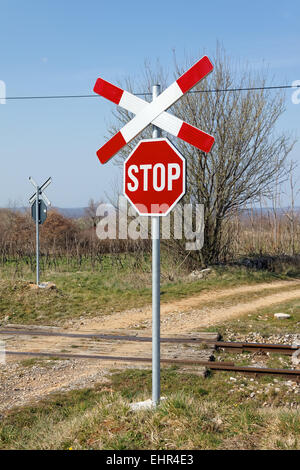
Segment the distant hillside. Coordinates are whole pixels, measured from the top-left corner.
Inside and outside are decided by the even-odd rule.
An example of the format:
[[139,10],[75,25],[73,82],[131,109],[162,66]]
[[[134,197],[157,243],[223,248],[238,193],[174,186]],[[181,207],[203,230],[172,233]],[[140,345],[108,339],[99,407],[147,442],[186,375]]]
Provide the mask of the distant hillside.
[[[52,205],[50,209],[53,209],[57,211],[66,217],[71,218],[77,219],[83,217],[85,213],[85,207],[80,208],[66,208],[52,207]],[[16,208],[7,208],[7,209],[18,212],[24,212],[30,208],[28,207],[18,207]]]
[[[56,210],[64,216],[68,218],[78,219],[84,216],[85,214],[86,207],[70,208],[50,207],[55,210]],[[250,209],[250,207],[240,211],[240,215],[242,218],[247,217],[251,215],[258,216],[262,215],[264,216],[268,214],[268,213],[273,214],[273,209],[269,207],[257,208],[258,207]],[[286,208],[277,208],[277,213],[279,216],[285,214],[290,209]],[[16,208],[7,208],[11,210],[23,212],[29,209],[29,207],[20,207]],[[298,206],[293,209],[297,215],[300,215],[300,207]]]
[[79,208],[61,208],[55,207],[54,209],[56,210],[64,216],[70,218],[78,219],[79,218],[84,217],[86,208],[85,207]]

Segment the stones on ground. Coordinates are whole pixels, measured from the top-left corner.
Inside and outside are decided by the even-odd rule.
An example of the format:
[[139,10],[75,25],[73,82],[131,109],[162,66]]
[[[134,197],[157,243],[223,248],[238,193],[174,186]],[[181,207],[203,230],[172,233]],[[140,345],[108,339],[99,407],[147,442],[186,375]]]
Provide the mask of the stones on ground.
[[300,333],[273,334],[266,336],[261,334],[257,332],[251,332],[246,334],[242,333],[233,333],[230,328],[226,328],[223,334],[224,340],[228,341],[247,342],[267,343],[282,344],[289,344],[296,345],[299,343],[300,348]]
[[275,318],[280,319],[287,319],[291,317],[291,315],[284,313],[275,313],[274,316]]
[[[194,360],[199,360],[207,362],[213,360],[214,360],[214,355],[215,347],[213,343],[210,343],[203,347],[204,343],[200,342],[191,343],[191,338],[201,340],[203,341],[208,340],[217,341],[220,335],[216,332],[192,332],[189,334],[182,335],[177,335],[178,338],[187,338],[187,343],[169,343],[161,342],[161,354],[163,358],[171,359],[180,358],[182,357],[187,359]],[[203,369],[200,373],[201,376],[206,373]]]
[[300,349],[296,350],[292,355],[292,364],[295,365],[299,365],[300,363]]
[[[56,361],[43,359],[39,364],[29,365],[25,365],[20,362],[7,363],[0,371],[0,413],[15,407],[22,406],[35,402],[54,392],[83,389],[102,383],[110,383],[109,377],[112,373],[106,369],[95,370],[93,363],[87,363],[87,361],[74,359],[70,360]],[[73,372],[76,368],[76,374]]]
[[212,272],[212,269],[210,268],[206,268],[201,270],[196,270],[192,271],[189,275],[190,278],[197,279],[203,279],[207,278],[210,273]]

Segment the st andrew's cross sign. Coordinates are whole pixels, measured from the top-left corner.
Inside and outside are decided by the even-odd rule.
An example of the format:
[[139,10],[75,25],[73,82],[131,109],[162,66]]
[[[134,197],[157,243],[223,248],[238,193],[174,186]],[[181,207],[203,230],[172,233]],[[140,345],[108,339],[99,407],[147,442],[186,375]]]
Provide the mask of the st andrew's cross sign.
[[165,112],[170,107],[179,99],[204,78],[213,70],[213,65],[207,56],[204,56],[178,79],[151,102],[149,103],[134,95],[100,78],[97,79],[94,89],[95,93],[106,98],[131,112],[137,115],[130,121],[116,134],[96,152],[101,163],[105,163],[141,132],[151,123],[207,153],[210,151],[214,142],[214,137],[199,129],[186,123],[173,115]]

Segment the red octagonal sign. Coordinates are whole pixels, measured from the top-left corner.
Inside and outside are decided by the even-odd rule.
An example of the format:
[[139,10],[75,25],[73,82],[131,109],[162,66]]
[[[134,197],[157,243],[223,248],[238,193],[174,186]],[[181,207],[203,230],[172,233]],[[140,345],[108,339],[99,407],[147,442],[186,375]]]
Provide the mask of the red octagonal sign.
[[127,198],[134,206],[140,215],[158,215],[163,216],[168,214],[185,193],[185,159],[168,139],[164,138],[159,139],[141,140],[128,157],[124,163],[124,193]]

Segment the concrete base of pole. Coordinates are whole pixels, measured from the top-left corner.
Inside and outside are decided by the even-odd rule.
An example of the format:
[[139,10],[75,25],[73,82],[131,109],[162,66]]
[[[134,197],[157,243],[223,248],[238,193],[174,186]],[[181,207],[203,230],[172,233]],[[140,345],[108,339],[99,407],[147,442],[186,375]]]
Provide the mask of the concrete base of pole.
[[40,289],[53,290],[57,290],[57,288],[55,284],[51,282],[43,282],[38,285],[35,283],[29,283],[29,287],[32,289]]
[[[143,401],[130,404],[130,408],[132,411],[136,411],[149,410],[157,408],[151,399],[150,399]],[[163,400],[164,401],[168,398],[164,397],[161,397],[160,400],[160,404]]]

